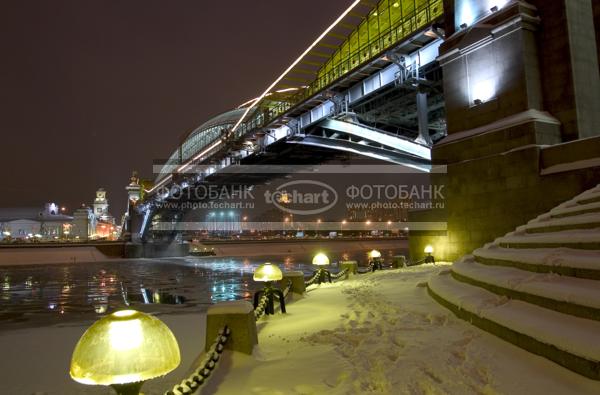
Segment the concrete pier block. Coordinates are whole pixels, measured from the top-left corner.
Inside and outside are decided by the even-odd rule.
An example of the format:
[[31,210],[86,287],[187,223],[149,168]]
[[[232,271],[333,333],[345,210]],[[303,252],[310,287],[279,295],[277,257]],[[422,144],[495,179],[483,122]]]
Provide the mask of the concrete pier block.
[[283,277],[280,283],[283,291],[287,285],[289,280],[293,281],[292,282],[291,292],[299,294],[304,294],[305,290],[304,274],[300,271],[287,271],[283,273]]
[[227,301],[225,302],[220,302],[208,308],[206,321],[205,350],[207,351],[214,342],[219,330],[226,325],[230,328],[231,334],[225,346],[226,349],[237,351],[247,354],[252,354],[253,348],[258,342],[256,323],[252,304],[246,301]]
[[398,256],[394,256],[392,260],[392,267],[395,268],[399,268],[406,267],[406,257],[403,255],[396,255]]
[[348,269],[348,274],[357,274],[358,270],[358,265],[357,261],[351,260],[347,260],[349,261],[340,261],[340,270]]

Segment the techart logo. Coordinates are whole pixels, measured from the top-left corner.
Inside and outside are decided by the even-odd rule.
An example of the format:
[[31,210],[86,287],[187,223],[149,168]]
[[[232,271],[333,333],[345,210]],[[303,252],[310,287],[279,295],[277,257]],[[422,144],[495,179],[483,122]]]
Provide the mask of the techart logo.
[[338,201],[338,193],[330,186],[322,182],[311,180],[296,180],[279,185],[275,191],[268,190],[264,193],[266,202],[274,205],[281,210],[293,214],[305,215],[318,214],[326,211],[333,207]]

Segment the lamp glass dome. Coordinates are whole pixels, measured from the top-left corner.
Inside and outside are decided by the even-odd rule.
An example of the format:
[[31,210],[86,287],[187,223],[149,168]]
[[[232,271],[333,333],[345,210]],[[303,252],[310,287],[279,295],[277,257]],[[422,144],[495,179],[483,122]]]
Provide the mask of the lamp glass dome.
[[330,263],[330,261],[326,254],[322,253],[317,253],[319,254],[315,255],[312,261],[312,264],[318,266],[322,266],[329,265]]
[[123,384],[143,381],[164,375],[175,369],[180,364],[180,353],[178,344],[174,335],[162,321],[157,318],[135,310],[121,310],[102,318],[89,327],[79,340],[72,355],[70,370],[70,375],[74,380],[84,384],[102,385]]
[[270,263],[264,263],[257,268],[254,273],[253,277],[254,281],[259,281],[264,282],[281,280],[283,277],[282,271],[280,269],[277,265]]
[[424,252],[427,254],[432,254],[434,250],[432,246],[431,245],[427,245],[424,249]]
[[379,258],[381,257],[381,253],[377,250],[372,250],[369,254],[370,258]]

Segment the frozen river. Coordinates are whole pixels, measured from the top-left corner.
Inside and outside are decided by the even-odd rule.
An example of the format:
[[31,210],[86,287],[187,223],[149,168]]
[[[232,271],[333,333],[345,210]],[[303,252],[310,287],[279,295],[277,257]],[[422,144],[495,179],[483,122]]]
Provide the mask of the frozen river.
[[[195,257],[164,259],[137,259],[86,263],[19,266],[0,266],[0,329],[56,324],[95,319],[100,315],[122,307],[128,303],[136,309],[169,312],[184,312],[188,310],[202,310],[209,305],[220,301],[244,299],[251,300],[254,291],[261,286],[252,280],[252,273],[259,264],[269,261],[279,264],[282,270],[299,270],[310,276],[314,268],[310,263],[311,256],[290,255],[286,257]],[[360,259],[364,251],[350,254],[349,258]],[[338,270],[333,264],[332,271]],[[390,255],[395,251],[385,251]]]

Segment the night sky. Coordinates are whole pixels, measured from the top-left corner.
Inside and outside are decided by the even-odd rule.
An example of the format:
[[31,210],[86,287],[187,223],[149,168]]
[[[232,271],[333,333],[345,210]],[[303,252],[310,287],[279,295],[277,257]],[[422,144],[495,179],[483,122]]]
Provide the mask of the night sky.
[[0,0],[0,105],[2,174],[0,207],[37,206],[50,201],[67,206],[70,213],[82,203],[91,204],[96,188],[107,188],[112,214],[119,218],[125,208],[126,196],[124,188],[133,169],[140,171],[142,177],[152,178],[152,160],[168,158],[183,134],[216,114],[234,107],[259,94],[350,4],[350,0],[255,0],[251,1],[163,0],[91,1],[71,0]]

